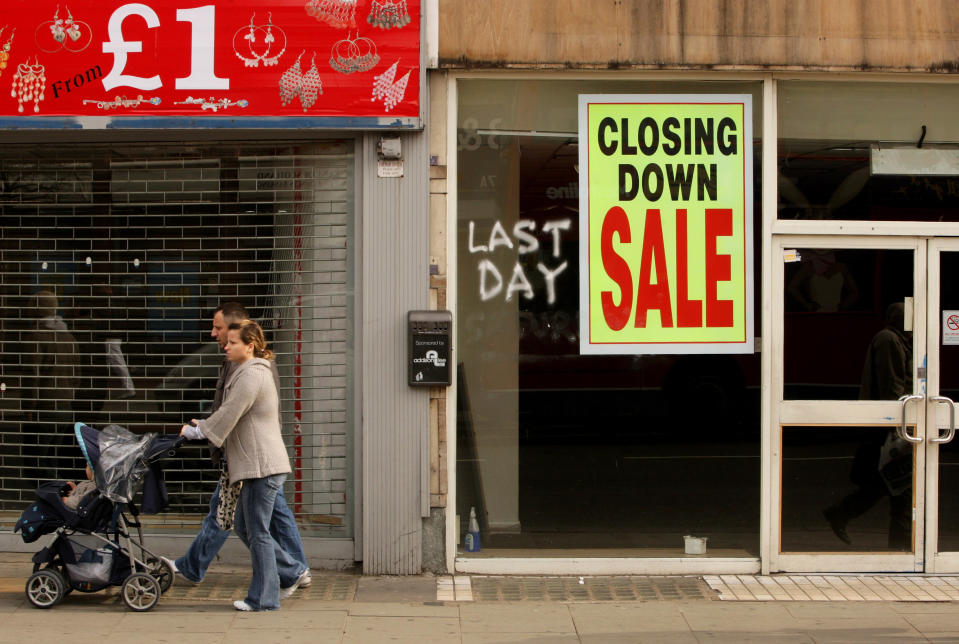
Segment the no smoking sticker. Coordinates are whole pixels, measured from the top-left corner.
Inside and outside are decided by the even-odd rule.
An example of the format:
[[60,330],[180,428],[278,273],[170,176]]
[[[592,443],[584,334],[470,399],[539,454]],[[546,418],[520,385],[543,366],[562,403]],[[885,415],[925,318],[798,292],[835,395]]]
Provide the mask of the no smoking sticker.
[[953,310],[943,310],[942,315],[942,345],[959,345],[959,311]]

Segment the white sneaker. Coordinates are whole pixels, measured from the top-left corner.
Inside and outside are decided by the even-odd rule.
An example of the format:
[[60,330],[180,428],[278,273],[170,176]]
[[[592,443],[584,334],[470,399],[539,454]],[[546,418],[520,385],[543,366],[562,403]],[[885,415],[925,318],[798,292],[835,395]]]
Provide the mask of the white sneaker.
[[253,607],[248,604],[243,600],[235,600],[233,603],[235,609],[239,611],[249,612],[254,610]]
[[305,578],[297,585],[301,588],[305,588],[310,586],[312,582],[312,576],[310,571],[308,568]]
[[160,555],[160,560],[167,564],[170,568],[175,574],[179,572],[174,560],[161,556]]
[[279,596],[281,600],[288,598],[302,585],[306,578],[311,576],[309,569],[306,569],[300,576],[292,586],[285,588],[281,588],[280,591]]

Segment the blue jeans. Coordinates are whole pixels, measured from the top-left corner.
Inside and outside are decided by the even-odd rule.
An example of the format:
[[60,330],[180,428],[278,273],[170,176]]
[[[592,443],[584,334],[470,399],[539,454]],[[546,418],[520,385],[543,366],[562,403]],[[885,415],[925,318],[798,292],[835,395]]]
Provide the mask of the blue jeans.
[[287,503],[281,486],[276,496],[270,523],[270,533],[282,549],[300,564],[298,576],[287,583],[282,583],[280,587],[289,587],[303,571],[309,568],[298,527],[293,513]]
[[[229,536],[231,531],[221,530],[216,521],[216,512],[219,502],[220,487],[218,482],[211,499],[209,512],[202,522],[200,530],[183,556],[175,560],[179,574],[191,582],[198,583],[202,581],[213,560]],[[283,549],[295,560],[301,564],[297,575],[292,579],[281,579],[282,588],[290,586],[308,566],[299,532],[292,512],[287,504],[281,487],[276,496],[270,527],[270,532]]]
[[280,604],[279,594],[281,583],[284,587],[292,585],[303,570],[302,565],[291,557],[270,534],[269,528],[277,494],[286,478],[286,474],[278,474],[261,478],[244,480],[238,503],[234,526],[239,537],[250,550],[253,570],[250,586],[245,601],[255,610],[277,610]]

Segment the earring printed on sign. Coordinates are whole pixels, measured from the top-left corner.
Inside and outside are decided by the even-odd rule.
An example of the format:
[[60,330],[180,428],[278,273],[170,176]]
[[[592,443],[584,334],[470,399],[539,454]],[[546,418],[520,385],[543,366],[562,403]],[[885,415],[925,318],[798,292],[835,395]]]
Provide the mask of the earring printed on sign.
[[322,83],[315,61],[315,54],[314,52],[310,70],[303,76],[300,89],[300,99],[304,112],[315,104],[318,94],[322,94]]
[[81,32],[78,26],[77,22],[75,22],[70,12],[68,6],[67,8],[68,18],[65,20],[64,25],[67,37],[68,35],[72,41],[76,42],[81,37]]
[[388,112],[397,104],[403,100],[411,71],[407,71],[406,74],[397,81],[394,81],[398,66],[399,60],[396,61],[387,71],[380,75],[375,76],[374,79],[371,101],[382,100]]
[[335,70],[344,74],[369,71],[378,63],[380,59],[373,41],[366,37],[359,37],[352,39],[348,37],[337,41],[332,48],[329,64]]
[[[12,48],[12,44],[16,30],[16,26],[12,30],[8,39],[0,49],[0,74],[7,67],[10,56],[10,52]],[[1,37],[4,29],[6,29],[6,24],[0,32]]]
[[65,40],[66,34],[63,24],[63,20],[59,18],[58,14],[59,8],[58,4],[55,13],[54,18],[50,26],[50,30],[55,41],[62,44]]
[[293,66],[292,66],[282,74],[279,83],[279,90],[281,103],[284,107],[291,102],[299,93],[299,89],[302,82],[302,72],[300,66],[300,60],[305,52],[304,50],[297,58]]
[[39,112],[39,102],[44,100],[45,79],[45,68],[35,58],[35,65],[30,65],[28,60],[18,66],[17,72],[14,74],[11,92],[11,96],[18,99],[18,112],[24,112],[23,103],[34,102],[34,112]]
[[248,32],[243,39],[249,41],[251,46],[256,40],[255,35],[257,29],[254,23],[255,15],[255,11],[251,17],[251,21],[248,27]]
[[371,9],[370,13],[367,18],[367,22],[376,27],[384,29],[397,28],[401,28],[410,23],[411,19],[408,10],[406,0],[372,0]]
[[303,51],[298,57],[294,65],[283,74],[279,82],[281,104],[286,107],[295,97],[299,97],[304,112],[314,105],[318,95],[322,93],[322,82],[315,61],[315,52],[313,56],[311,67],[305,75],[301,72],[300,61],[305,51]]
[[[257,26],[254,21],[255,13],[254,13],[248,26],[240,27],[234,35],[233,40],[233,45],[236,56],[243,61],[246,67],[258,67],[261,61],[265,67],[276,65],[279,59],[285,52],[287,44],[287,38],[285,33],[279,26],[272,24],[272,12],[269,15],[267,24]],[[262,34],[264,46],[262,51],[258,51],[255,47],[258,32]],[[277,41],[279,36],[281,44],[279,52],[271,57],[270,53]],[[247,49],[250,55],[246,56],[240,50]],[[247,44],[245,48],[242,44],[244,40]]]
[[35,41],[38,48],[45,53],[55,53],[61,50],[77,53],[83,51],[91,44],[93,36],[92,31],[88,23],[74,18],[66,6],[67,18],[63,19],[59,17],[59,5],[57,5],[53,20],[40,23],[35,31]]
[[311,16],[315,17],[318,21],[323,22],[335,28],[345,28],[352,29],[356,28],[355,15],[358,0],[309,0],[305,6],[306,12]]

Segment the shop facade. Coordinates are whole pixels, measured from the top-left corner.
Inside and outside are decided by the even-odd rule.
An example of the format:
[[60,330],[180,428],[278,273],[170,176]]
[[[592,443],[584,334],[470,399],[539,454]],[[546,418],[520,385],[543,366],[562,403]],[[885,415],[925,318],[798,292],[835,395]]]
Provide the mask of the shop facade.
[[[449,484],[445,561],[460,572],[545,574],[825,572],[855,571],[954,572],[959,564],[953,477],[956,295],[951,285],[959,242],[959,132],[950,119],[959,91],[949,65],[957,45],[935,21],[900,22],[906,4],[889,3],[887,16],[863,16],[856,9],[820,3],[802,16],[754,2],[723,11],[708,2],[685,14],[672,2],[598,3],[557,17],[544,2],[518,10],[496,3],[487,15],[470,17],[457,3],[440,2],[439,66],[431,93],[447,100],[431,112],[432,150],[446,170],[445,223],[434,216],[432,239],[445,227],[449,298],[456,329],[457,377],[446,412]],[[749,106],[751,181],[743,190],[752,205],[749,223],[752,343],[745,351],[692,350],[584,353],[581,285],[596,267],[582,261],[584,202],[582,94],[613,100],[740,101]],[[471,509],[479,517],[482,550],[468,553],[465,540]],[[677,297],[675,274],[656,270],[648,281]],[[687,553],[687,537],[705,538],[705,554]],[[636,242],[644,219],[626,207]],[[621,255],[628,240],[621,235],[610,246]],[[643,191],[629,203],[644,211]],[[663,210],[663,230],[675,224]]]
[[[208,413],[222,354],[209,336],[213,312],[225,301],[240,301],[263,326],[278,358],[284,433],[293,469],[285,487],[313,566],[341,568],[362,560],[368,573],[408,573],[421,571],[424,492],[421,456],[428,441],[429,390],[409,388],[406,379],[406,314],[429,306],[428,193],[423,8],[419,2],[229,4],[186,9],[169,2],[76,7],[69,17],[22,3],[10,14],[2,79],[14,89],[1,108],[2,295],[0,333],[3,349],[0,423],[5,550],[33,548],[9,531],[40,480],[82,477],[82,455],[71,433],[75,421],[101,429],[115,423],[136,433],[177,431],[180,424]],[[152,548],[165,553],[183,552],[198,528],[217,477],[202,445],[187,445],[163,464],[171,505],[165,513],[145,518]],[[245,550],[231,539],[223,553],[243,560]]]

